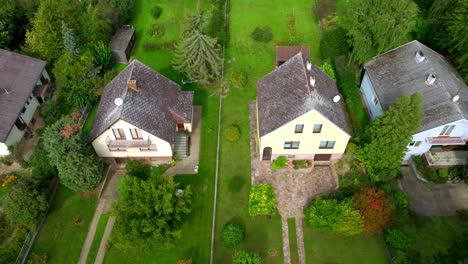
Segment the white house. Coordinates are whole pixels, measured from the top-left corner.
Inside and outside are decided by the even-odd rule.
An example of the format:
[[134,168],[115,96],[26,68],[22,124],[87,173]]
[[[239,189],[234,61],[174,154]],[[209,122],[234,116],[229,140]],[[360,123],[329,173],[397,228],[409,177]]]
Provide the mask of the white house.
[[10,154],[8,147],[18,143],[24,136],[32,135],[31,125],[35,122],[34,115],[40,104],[46,100],[46,94],[50,79],[45,69],[47,63],[44,61],[2,49],[0,49],[0,156],[4,156]]
[[420,155],[425,153],[446,151],[456,148],[465,148],[468,138],[468,89],[463,80],[449,62],[441,55],[419,42],[415,40],[375,57],[364,66],[365,71],[361,86],[362,95],[372,118],[382,115],[385,110],[392,105],[398,97],[404,94],[412,94],[418,91],[422,96],[424,120],[421,129],[413,136],[413,140],[409,145],[404,161],[406,162],[412,155]]
[[309,47],[303,46],[288,46],[286,47],[277,47],[277,68],[257,82],[257,126],[259,147],[262,160],[268,160],[275,159],[279,156],[285,156],[289,159],[309,159],[317,161],[326,161],[339,159],[344,152],[350,137],[350,129],[348,125],[343,103],[340,96],[334,80],[329,77],[310,61]]
[[188,156],[188,136],[192,130],[193,108],[193,92],[182,91],[178,85],[135,59],[106,86],[101,98],[88,140],[93,146],[98,156],[120,163],[125,162],[127,158],[136,159],[148,164],[169,163],[172,159],[176,152],[179,157]]

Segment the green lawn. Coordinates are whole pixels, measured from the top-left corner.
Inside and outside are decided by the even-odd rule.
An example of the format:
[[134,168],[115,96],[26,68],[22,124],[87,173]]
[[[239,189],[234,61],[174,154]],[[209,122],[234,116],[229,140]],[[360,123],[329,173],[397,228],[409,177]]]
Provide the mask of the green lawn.
[[102,238],[103,235],[109,218],[109,214],[102,214],[99,219],[98,225],[97,226],[95,235],[89,252],[87,258],[86,262],[90,264],[94,263],[94,261],[97,255]]
[[85,138],[87,137],[91,130],[94,119],[97,111],[98,105],[97,103],[91,110],[89,113],[85,123],[82,130],[82,133]]
[[296,264],[299,263],[298,247],[297,243],[296,228],[295,218],[291,218],[289,219],[288,220],[289,242],[290,246],[290,250],[291,262],[292,264]]
[[[82,246],[87,234],[89,225],[93,216],[97,203],[96,197],[85,197],[76,195],[70,190],[64,186],[60,185],[58,189],[45,222],[33,245],[32,252],[39,254],[47,254],[47,263],[72,263],[77,261],[81,252]],[[81,224],[74,224],[77,217],[82,220]]]
[[365,263],[370,263],[374,264],[381,263],[388,263],[388,259],[386,253],[384,237],[380,235],[363,235],[351,236],[329,235],[324,235],[314,231],[304,223],[304,238],[306,257],[307,263],[317,263],[321,264],[330,263],[356,264]]

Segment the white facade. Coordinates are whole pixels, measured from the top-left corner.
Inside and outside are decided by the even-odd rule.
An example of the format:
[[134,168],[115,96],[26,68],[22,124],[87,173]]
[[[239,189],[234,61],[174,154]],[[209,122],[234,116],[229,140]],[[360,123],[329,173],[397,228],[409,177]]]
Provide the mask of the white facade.
[[[260,138],[260,152],[263,157],[264,148],[271,148],[272,155],[272,159],[282,155],[286,156],[290,159],[313,159],[316,154],[331,154],[331,159],[339,159],[344,152],[350,137],[350,135],[344,131],[316,110],[311,110]],[[285,142],[299,142],[298,149],[289,148],[285,148]],[[332,148],[321,148],[320,144],[325,141],[334,142]],[[303,125],[302,133],[296,133],[296,125]],[[321,125],[320,132],[314,133],[314,125]]]
[[[122,120],[117,120],[112,126],[107,129],[94,140],[93,139],[92,145],[98,156],[110,158],[127,158],[131,157],[136,158],[172,158],[173,152],[171,144],[168,142],[134,126],[129,123]],[[108,147],[110,142],[126,144],[124,141],[133,141],[126,143],[130,146],[137,141],[143,142],[142,141],[148,142],[149,139],[151,150],[139,147],[124,147],[112,150]],[[113,129],[121,129],[125,134],[125,140],[120,140],[116,138]],[[130,131],[132,129],[139,129],[141,133],[141,139],[134,140]]]
[[465,119],[450,123],[428,130],[420,132],[412,136],[413,143],[412,141],[413,146],[408,146],[408,150],[405,156],[404,160],[406,161],[413,155],[417,156],[421,155],[429,150],[432,146],[437,145],[442,145],[440,144],[433,144],[429,143],[429,139],[428,138],[441,136],[441,132],[443,131],[445,126],[449,126],[451,125],[455,126],[449,134],[445,133],[443,136],[455,137],[459,137],[465,140],[465,143],[468,139],[468,121]]

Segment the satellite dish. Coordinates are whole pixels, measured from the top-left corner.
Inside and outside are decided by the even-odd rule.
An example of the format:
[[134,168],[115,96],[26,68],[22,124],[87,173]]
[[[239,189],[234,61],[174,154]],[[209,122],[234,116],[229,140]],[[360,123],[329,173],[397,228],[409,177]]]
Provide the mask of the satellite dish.
[[460,98],[460,96],[459,95],[455,95],[452,99],[453,102],[457,102]]
[[120,106],[123,104],[123,99],[118,97],[118,99],[117,97],[114,101],[115,105]]
[[339,102],[341,98],[340,95],[337,95],[333,97],[333,102],[337,103],[338,102]]

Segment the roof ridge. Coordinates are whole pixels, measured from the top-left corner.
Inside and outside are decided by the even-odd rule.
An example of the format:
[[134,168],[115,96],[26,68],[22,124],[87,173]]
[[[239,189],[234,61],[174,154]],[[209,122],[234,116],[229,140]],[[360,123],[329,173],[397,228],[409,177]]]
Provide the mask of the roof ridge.
[[366,65],[371,62],[378,58],[379,57],[384,55],[395,50],[407,45],[411,44],[415,42],[416,43],[423,44],[417,40],[413,40],[411,41],[406,43],[392,49],[386,51],[377,55],[376,55],[373,57],[366,63],[363,65]]

